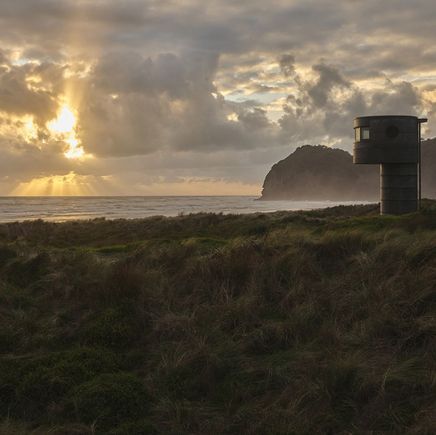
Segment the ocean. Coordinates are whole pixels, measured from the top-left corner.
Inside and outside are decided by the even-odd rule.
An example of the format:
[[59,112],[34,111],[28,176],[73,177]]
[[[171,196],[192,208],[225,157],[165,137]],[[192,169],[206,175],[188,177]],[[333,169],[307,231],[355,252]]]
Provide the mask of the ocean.
[[140,218],[159,215],[164,216],[176,216],[180,214],[186,214],[204,212],[235,214],[262,212],[271,212],[283,210],[305,210],[323,208],[341,204],[354,204],[363,202],[297,201],[258,201],[256,196],[176,196],[148,197],[69,197],[0,197],[0,222],[9,222],[40,219],[58,222],[81,219],[89,219],[104,217],[108,219],[131,218]]

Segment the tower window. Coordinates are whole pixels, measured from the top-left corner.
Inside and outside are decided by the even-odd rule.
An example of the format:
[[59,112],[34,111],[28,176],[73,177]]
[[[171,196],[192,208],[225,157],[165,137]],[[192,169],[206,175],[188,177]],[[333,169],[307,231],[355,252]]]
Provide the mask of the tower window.
[[355,140],[356,142],[360,142],[362,140],[369,140],[370,138],[370,131],[369,127],[357,127],[359,128],[355,128]]
[[355,140],[356,142],[360,142],[360,128],[355,128]]

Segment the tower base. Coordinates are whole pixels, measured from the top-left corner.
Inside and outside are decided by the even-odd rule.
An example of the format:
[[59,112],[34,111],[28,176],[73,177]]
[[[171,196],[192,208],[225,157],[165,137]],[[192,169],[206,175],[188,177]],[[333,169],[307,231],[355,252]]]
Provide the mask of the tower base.
[[389,214],[397,215],[415,212],[418,210],[418,167],[416,163],[406,164],[386,164],[384,163],[380,165],[380,171],[381,207],[380,211],[382,215]]

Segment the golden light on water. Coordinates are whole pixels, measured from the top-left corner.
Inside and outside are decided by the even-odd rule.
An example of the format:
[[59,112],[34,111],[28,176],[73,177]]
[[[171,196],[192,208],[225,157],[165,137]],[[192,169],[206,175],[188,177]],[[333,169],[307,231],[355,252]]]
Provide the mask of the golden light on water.
[[76,128],[77,126],[77,117],[75,112],[66,104],[64,104],[59,111],[57,117],[47,123],[47,127],[51,134],[57,139],[62,141],[67,144],[68,147],[64,153],[65,157],[72,159],[78,159],[85,156],[85,152],[83,146],[81,146],[80,141],[77,136]]

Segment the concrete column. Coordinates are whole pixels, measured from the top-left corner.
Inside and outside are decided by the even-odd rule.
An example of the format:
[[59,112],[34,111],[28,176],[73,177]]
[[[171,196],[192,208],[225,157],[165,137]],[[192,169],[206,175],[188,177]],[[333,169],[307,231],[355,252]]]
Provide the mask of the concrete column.
[[418,166],[416,163],[397,163],[393,164],[385,163],[380,164],[381,194],[381,214],[400,214],[416,212],[418,209]]

